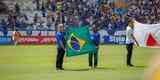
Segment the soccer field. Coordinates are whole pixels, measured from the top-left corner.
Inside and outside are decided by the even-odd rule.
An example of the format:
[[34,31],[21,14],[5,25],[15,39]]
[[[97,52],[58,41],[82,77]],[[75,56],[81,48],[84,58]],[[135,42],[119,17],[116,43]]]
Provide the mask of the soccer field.
[[88,63],[88,55],[83,55],[69,58],[65,58],[64,66],[65,70],[63,71],[56,71],[55,67],[56,51],[56,47],[51,45],[43,45],[39,46],[0,46],[0,80],[143,80],[144,78],[144,72],[147,68],[148,62],[149,60],[155,53],[159,49],[139,48],[135,47],[134,50],[133,60],[133,64],[136,66],[132,68],[126,66],[125,63],[126,55],[125,46],[107,45],[103,45],[100,47],[99,56],[99,65],[97,69],[93,70],[89,70]]

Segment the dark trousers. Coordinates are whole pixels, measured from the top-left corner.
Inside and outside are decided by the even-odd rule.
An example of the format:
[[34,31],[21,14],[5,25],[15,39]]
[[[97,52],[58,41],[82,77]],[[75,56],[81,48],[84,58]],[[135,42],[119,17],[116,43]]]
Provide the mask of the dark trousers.
[[63,66],[63,60],[65,52],[66,51],[62,48],[58,48],[57,51],[57,55],[56,64],[56,68],[62,68]]
[[130,65],[131,63],[132,54],[133,50],[133,43],[129,44],[126,45],[127,53],[127,65]]
[[92,67],[94,62],[94,67],[97,67],[98,63],[98,48],[97,51],[94,53],[89,53],[89,66]]

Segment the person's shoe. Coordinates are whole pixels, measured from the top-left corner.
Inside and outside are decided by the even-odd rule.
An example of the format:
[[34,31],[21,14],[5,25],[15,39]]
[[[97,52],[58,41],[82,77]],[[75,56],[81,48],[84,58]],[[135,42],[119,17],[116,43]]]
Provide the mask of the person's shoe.
[[95,70],[97,67],[98,66],[94,66]]
[[60,68],[60,70],[64,70],[64,68]]
[[56,68],[56,70],[60,70],[60,68]]
[[133,64],[127,64],[127,66],[131,67],[135,67],[134,66]]
[[89,70],[93,70],[95,68],[91,66],[90,66]]
[[64,68],[56,68],[56,70],[64,70]]

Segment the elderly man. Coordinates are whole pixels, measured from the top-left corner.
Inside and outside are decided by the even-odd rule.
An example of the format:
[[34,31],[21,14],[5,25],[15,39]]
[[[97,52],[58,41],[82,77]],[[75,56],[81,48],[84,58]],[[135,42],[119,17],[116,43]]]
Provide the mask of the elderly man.
[[63,60],[66,49],[65,46],[65,40],[64,36],[65,36],[64,32],[64,28],[63,24],[59,24],[57,30],[56,34],[57,44],[57,54],[56,67],[57,70],[64,70],[63,65]]

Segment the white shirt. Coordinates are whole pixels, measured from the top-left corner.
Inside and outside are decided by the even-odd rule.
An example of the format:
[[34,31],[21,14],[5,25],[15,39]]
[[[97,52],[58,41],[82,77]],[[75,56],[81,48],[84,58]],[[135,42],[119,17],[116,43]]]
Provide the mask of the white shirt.
[[129,44],[134,43],[134,38],[133,40],[132,34],[134,34],[134,30],[129,26],[127,26],[126,33],[126,44]]

